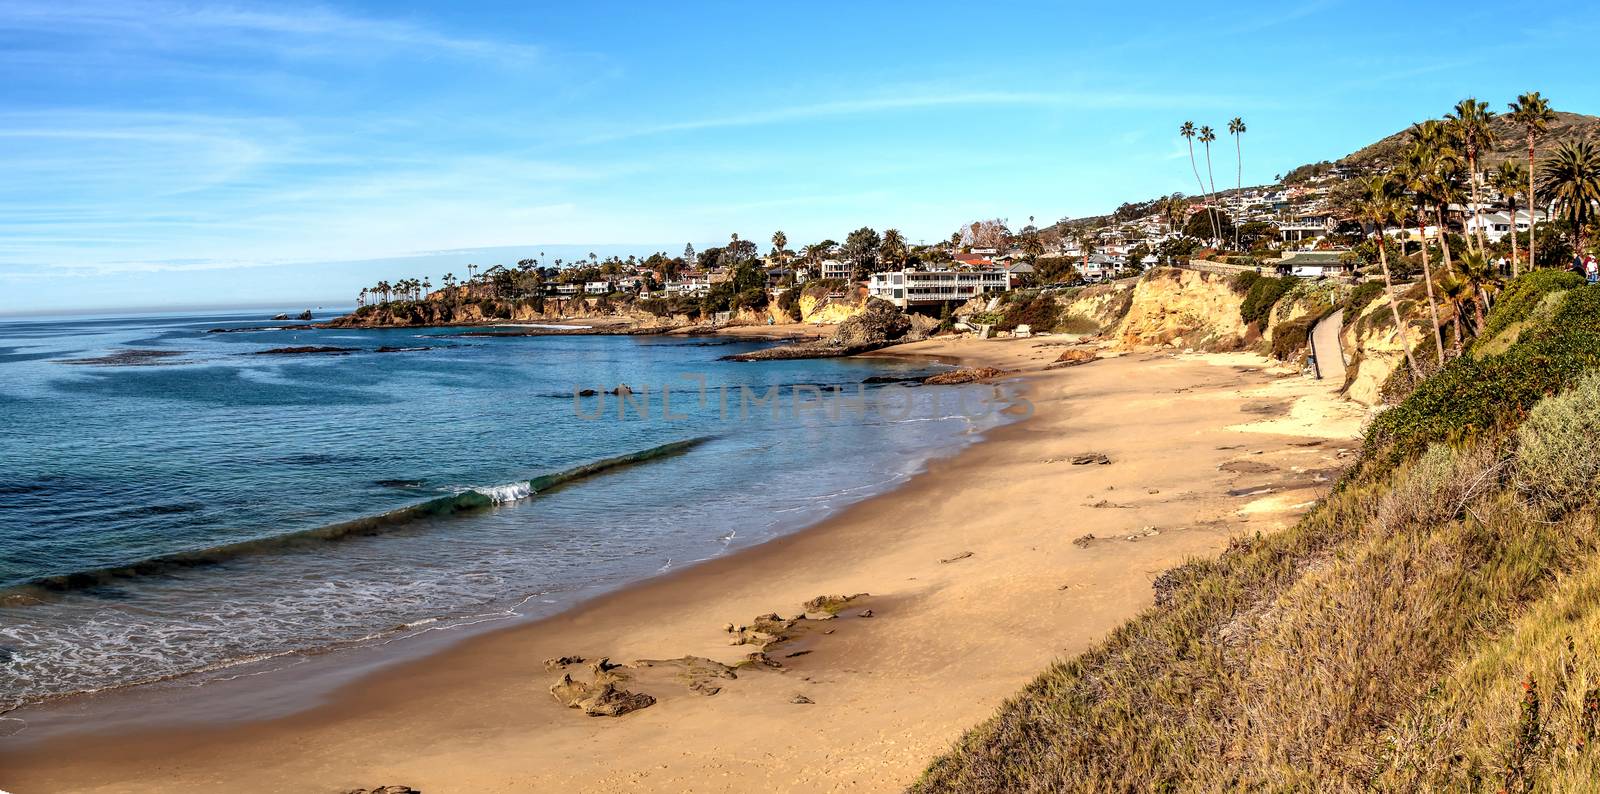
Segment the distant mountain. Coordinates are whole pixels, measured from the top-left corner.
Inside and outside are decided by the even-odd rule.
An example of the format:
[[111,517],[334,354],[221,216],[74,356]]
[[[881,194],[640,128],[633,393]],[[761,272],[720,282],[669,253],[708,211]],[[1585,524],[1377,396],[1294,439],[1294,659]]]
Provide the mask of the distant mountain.
[[[1582,139],[1600,142],[1600,117],[1575,113],[1556,111],[1556,119],[1539,142],[1540,151],[1546,151],[1562,141]],[[1521,128],[1516,126],[1503,113],[1497,115],[1490,124],[1497,141],[1487,156],[1480,155],[1482,162],[1479,167],[1491,167],[1508,158],[1526,161],[1526,138]],[[1354,152],[1339,161],[1339,164],[1361,166],[1393,166],[1407,142],[1409,127]]]

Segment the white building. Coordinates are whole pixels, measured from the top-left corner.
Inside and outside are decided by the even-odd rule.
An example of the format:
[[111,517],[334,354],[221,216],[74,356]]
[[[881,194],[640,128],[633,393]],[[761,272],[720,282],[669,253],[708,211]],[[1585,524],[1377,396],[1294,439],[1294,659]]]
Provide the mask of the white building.
[[872,274],[869,283],[869,294],[889,301],[902,308],[911,306],[953,302],[964,302],[976,296],[992,292],[1002,292],[1011,288],[1012,275],[1001,267],[968,270],[945,270],[923,271],[910,269]]
[[829,279],[852,280],[854,275],[854,265],[849,263],[834,259],[826,259],[821,262],[821,279]]
[[590,281],[585,283],[584,288],[584,292],[590,295],[603,295],[611,293],[614,289],[614,283],[611,281]]
[[667,283],[664,288],[669,295],[679,295],[691,297],[703,296],[710,291],[711,281],[709,274],[688,274]]
[[[1498,242],[1512,231],[1513,218],[1510,214],[1503,212],[1493,212],[1482,215],[1484,236],[1491,242]],[[1518,233],[1527,233],[1531,227],[1528,211],[1520,210],[1515,213],[1515,226]],[[1474,234],[1478,227],[1478,217],[1468,215],[1465,227],[1469,234]],[[1538,222],[1546,222],[1545,212],[1539,211],[1535,214]]]

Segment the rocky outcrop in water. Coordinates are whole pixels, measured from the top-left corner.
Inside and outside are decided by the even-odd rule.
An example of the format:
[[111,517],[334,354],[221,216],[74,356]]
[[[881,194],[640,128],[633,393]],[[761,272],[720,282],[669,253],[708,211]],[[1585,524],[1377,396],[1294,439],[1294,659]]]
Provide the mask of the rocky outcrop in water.
[[907,314],[891,303],[881,299],[869,298],[862,311],[844,320],[827,340],[817,343],[780,346],[727,357],[730,361],[754,361],[821,358],[847,356],[924,338],[937,323],[929,318]]

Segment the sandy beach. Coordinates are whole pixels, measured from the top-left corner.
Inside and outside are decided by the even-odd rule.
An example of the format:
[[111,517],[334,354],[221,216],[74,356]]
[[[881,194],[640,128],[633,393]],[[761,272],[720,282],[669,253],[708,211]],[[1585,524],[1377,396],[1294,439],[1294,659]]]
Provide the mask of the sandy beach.
[[[1230,537],[1284,527],[1326,491],[1356,449],[1364,411],[1319,383],[1248,354],[1112,353],[1087,365],[1047,370],[1068,341],[1066,337],[1007,340],[939,339],[892,348],[880,354],[941,356],[1016,372],[1034,415],[1000,429],[890,493],[853,506],[811,529],[610,594],[554,618],[485,634],[354,681],[317,708],[271,720],[77,735],[26,743],[0,739],[0,788],[16,792],[253,790],[327,792],[398,783],[429,792],[566,791],[891,791],[906,787],[933,757],[1056,658],[1078,652],[1153,602],[1152,582],[1165,568],[1224,549]],[[731,644],[727,625],[744,626],[766,612],[794,618],[814,596],[860,594],[830,619],[798,623],[798,638],[765,649],[775,665],[746,665],[709,687],[678,664],[624,667],[625,688],[656,697],[655,705],[620,717],[590,717],[557,702],[548,690],[561,674],[544,660],[568,655],[620,663],[702,657],[735,666],[756,648]]]

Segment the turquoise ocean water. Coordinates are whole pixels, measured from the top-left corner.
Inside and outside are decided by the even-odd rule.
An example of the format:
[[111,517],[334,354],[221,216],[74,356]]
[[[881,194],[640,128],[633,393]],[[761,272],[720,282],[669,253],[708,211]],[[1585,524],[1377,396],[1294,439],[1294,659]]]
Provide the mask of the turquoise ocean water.
[[[500,336],[518,329],[315,330],[237,312],[0,321],[0,711],[72,693],[207,675],[426,632],[549,614],[585,597],[801,528],[852,502],[889,489],[999,422],[1003,399],[991,386],[912,387],[863,381],[926,374],[940,367],[924,361],[869,358],[731,364],[720,357],[768,345],[712,337]],[[297,345],[351,348],[344,354],[263,355],[260,351]],[[636,391],[622,419],[610,390],[621,383]]]

